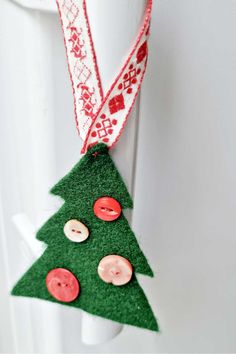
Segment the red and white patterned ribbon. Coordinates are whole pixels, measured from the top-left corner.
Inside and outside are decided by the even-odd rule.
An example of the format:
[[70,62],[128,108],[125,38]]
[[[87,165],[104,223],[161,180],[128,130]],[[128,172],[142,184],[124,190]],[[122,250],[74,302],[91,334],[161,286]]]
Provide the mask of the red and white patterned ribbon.
[[149,32],[152,4],[152,0],[149,0],[145,11],[144,20],[134,45],[127,59],[110,88],[104,97],[97,64],[96,56],[93,44],[86,7],[86,0],[57,0],[63,30],[69,69],[73,89],[76,123],[80,135],[84,142],[82,153],[85,153],[90,147],[99,142],[105,142],[109,147],[113,147],[118,140],[125,125],[141,86],[146,69],[148,52],[147,43]]

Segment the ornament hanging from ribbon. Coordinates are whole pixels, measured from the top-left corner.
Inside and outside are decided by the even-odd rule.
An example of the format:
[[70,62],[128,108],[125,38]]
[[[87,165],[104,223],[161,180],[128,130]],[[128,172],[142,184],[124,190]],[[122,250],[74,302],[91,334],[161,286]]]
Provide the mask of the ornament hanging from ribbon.
[[60,196],[65,202],[58,212],[51,217],[37,233],[37,239],[46,243],[48,247],[43,254],[22,277],[12,290],[12,295],[35,297],[83,309],[88,312],[111,320],[157,331],[159,327],[146,297],[136,278],[135,273],[153,276],[152,271],[136,240],[135,236],[122,212],[123,209],[132,208],[132,199],[109,154],[109,149],[115,145],[120,136],[137,97],[146,69],[148,52],[147,43],[149,32],[152,2],[148,1],[142,25],[133,47],[126,60],[107,93],[103,93],[86,7],[86,0],[57,0],[63,30],[69,69],[73,89],[76,126],[84,143],[82,151],[85,155],[71,171],[51,189],[51,193]]

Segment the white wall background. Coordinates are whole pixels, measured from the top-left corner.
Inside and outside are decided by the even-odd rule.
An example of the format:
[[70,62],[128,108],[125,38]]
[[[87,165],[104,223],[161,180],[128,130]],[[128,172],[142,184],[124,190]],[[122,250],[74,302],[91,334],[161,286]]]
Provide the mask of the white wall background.
[[[1,203],[0,292],[0,349],[2,353],[53,352],[73,353],[77,352],[98,353],[153,353],[236,352],[236,256],[236,152],[236,98],[236,46],[235,42],[236,22],[236,0],[164,0],[154,1],[148,72],[143,87],[141,101],[134,217],[134,228],[142,247],[156,273],[155,279],[139,278],[158,317],[162,332],[157,335],[147,331],[128,327],[113,341],[97,347],[86,347],[80,341],[80,326],[78,311],[49,304],[44,302],[9,298],[8,291],[13,283],[27,267],[29,262],[23,258],[19,236],[10,219],[13,214],[24,211],[37,226],[58,206],[56,199],[48,196],[47,191],[78,160],[81,143],[75,130],[73,114],[73,103],[59,21],[55,15],[26,11],[17,7],[8,0],[0,0],[0,129]],[[50,318],[58,318],[58,328],[51,328]],[[51,128],[55,130],[54,137],[46,135]],[[54,149],[47,150],[52,138]],[[45,130],[44,141],[39,133]]]

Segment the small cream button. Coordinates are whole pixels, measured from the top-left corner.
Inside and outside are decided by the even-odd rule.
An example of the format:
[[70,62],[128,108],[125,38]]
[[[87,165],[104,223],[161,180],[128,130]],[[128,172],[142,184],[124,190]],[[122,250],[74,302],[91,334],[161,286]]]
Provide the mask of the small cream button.
[[72,220],[67,221],[64,227],[64,233],[67,238],[73,242],[81,242],[85,241],[88,237],[89,235],[89,231],[87,227],[81,222],[75,219],[70,219]]

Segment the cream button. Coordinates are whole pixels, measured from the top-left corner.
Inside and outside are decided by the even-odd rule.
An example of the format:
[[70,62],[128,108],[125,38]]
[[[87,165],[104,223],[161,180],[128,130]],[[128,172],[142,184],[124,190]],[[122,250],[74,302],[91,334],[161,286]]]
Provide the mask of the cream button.
[[129,282],[132,276],[133,271],[131,263],[125,258],[121,256],[117,255],[108,255],[101,259],[101,260],[98,266],[98,273],[100,277],[103,281],[107,283],[111,283],[116,286],[120,286],[125,284]]
[[73,242],[81,242],[85,241],[88,237],[89,235],[89,231],[87,227],[81,222],[75,219],[70,219],[72,220],[67,221],[64,227],[64,233],[67,238]]

